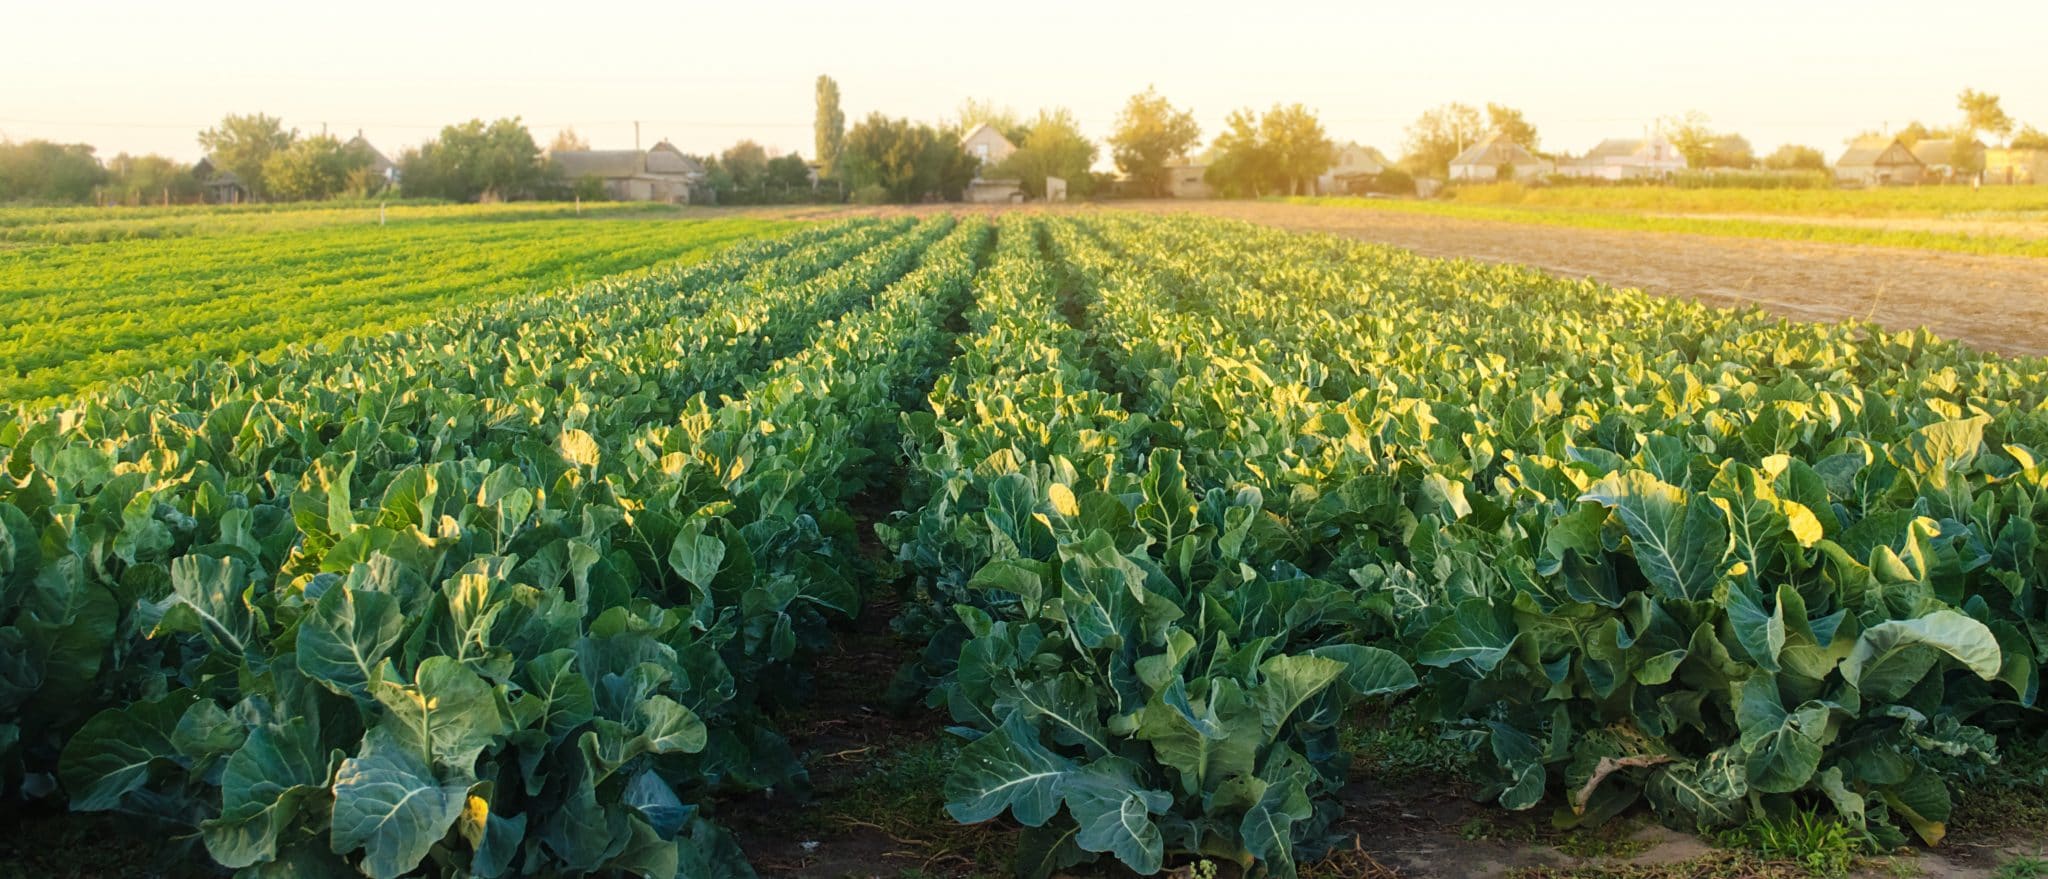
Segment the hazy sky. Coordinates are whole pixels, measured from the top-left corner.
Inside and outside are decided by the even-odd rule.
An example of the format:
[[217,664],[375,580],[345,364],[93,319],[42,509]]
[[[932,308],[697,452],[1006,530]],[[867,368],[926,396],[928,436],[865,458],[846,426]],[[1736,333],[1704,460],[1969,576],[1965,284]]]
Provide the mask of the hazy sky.
[[716,151],[743,137],[810,155],[814,77],[825,72],[840,80],[849,119],[871,113],[945,119],[967,97],[989,98],[1021,110],[1070,106],[1093,136],[1105,136],[1124,98],[1151,83],[1202,121],[1205,143],[1231,108],[1300,100],[1319,112],[1332,135],[1399,151],[1403,127],[1425,108],[1450,101],[1503,102],[1526,110],[1550,151],[1582,152],[1604,136],[1634,136],[1657,117],[1696,108],[1766,150],[1786,141],[1814,144],[1833,154],[1856,131],[1909,120],[1952,121],[1955,94],[1966,85],[2000,94],[2014,117],[2048,127],[2048,0],[1978,0],[1948,4],[1886,0],[1733,0],[1684,6],[1648,0],[1465,0],[1455,3],[1175,2],[670,2],[640,5],[561,2],[166,3],[0,0],[0,137],[92,142],[103,154],[152,151],[196,159],[195,132],[229,112],[267,111],[304,132],[364,133],[390,155],[468,117],[522,116],[544,145],[562,125],[573,126],[599,147],[631,147],[637,119],[646,145],[666,136],[688,152]]

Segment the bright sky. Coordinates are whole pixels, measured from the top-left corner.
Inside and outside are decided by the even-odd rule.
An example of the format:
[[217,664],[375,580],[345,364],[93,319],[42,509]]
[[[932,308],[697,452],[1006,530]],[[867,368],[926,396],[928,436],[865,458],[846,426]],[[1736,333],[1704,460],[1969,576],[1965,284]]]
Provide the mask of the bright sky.
[[1766,150],[1785,142],[1811,143],[1834,155],[1856,131],[1911,120],[1952,121],[1955,94],[1966,86],[2001,94],[2009,114],[2048,129],[2048,0],[1984,0],[1946,5],[1898,0],[1730,0],[1687,7],[1649,0],[1463,0],[1457,4],[1270,1],[1156,3],[1115,2],[669,2],[642,4],[491,2],[165,2],[0,0],[0,137],[92,142],[104,157],[123,150],[198,158],[195,132],[230,112],[270,112],[303,132],[364,133],[388,154],[433,136],[441,125],[474,117],[522,116],[543,146],[561,126],[573,126],[599,147],[631,147],[637,119],[646,145],[666,136],[687,152],[714,152],[744,137],[810,155],[814,76],[828,72],[840,82],[850,121],[873,111],[930,120],[949,118],[964,98],[989,98],[1027,113],[1041,106],[1070,106],[1093,137],[1106,136],[1122,100],[1152,82],[1175,104],[1194,109],[1208,141],[1231,108],[1300,101],[1319,111],[1331,135],[1399,152],[1404,127],[1422,110],[1448,101],[1501,102],[1524,109],[1550,151],[1582,152],[1605,136],[1636,136],[1657,117],[1697,109]]

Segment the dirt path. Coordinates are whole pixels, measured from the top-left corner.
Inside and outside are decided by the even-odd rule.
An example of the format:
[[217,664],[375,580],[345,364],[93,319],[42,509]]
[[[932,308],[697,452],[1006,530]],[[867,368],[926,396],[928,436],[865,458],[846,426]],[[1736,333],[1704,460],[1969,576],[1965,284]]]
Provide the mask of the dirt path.
[[1941,335],[2005,353],[2048,354],[2048,261],[1830,244],[1524,225],[1351,208],[1301,206],[1258,202],[1188,201],[1118,205],[1143,210],[1196,212],[1300,230],[1326,232],[1403,247],[1428,255],[1527,265],[1551,272],[1723,305],[1755,304],[1792,319],[1825,321],[1860,317],[1894,330],[1925,326]]

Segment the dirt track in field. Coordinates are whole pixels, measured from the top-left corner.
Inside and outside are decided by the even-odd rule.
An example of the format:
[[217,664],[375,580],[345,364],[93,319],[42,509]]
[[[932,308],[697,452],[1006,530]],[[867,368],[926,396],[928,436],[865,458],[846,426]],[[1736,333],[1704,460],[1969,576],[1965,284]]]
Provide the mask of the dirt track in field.
[[1216,201],[1136,204],[1141,209],[1172,209],[1229,217],[1293,229],[1331,233],[1403,247],[1427,255],[1529,265],[1558,275],[1589,277],[1612,285],[1692,298],[1717,305],[1757,305],[1792,319],[1821,321],[1863,318],[1893,330],[1924,326],[1941,335],[2004,353],[2048,355],[2048,260],[1971,255],[1905,249],[1667,233],[1581,229],[1419,215],[1370,209]]
[[[2048,355],[2048,259],[1957,254],[1941,251],[1654,232],[1585,229],[1422,215],[1387,210],[1232,201],[1134,201],[1051,208],[1055,210],[1105,209],[1195,213],[1234,218],[1289,229],[1330,233],[1397,246],[1430,256],[1527,265],[1561,276],[1582,277],[1662,295],[1683,296],[1721,306],[1755,305],[1792,319],[1813,321],[1868,320],[1892,330],[1925,327],[1945,337],[2008,354]],[[785,215],[815,217],[854,214],[1016,209],[937,205],[908,208],[796,208]]]

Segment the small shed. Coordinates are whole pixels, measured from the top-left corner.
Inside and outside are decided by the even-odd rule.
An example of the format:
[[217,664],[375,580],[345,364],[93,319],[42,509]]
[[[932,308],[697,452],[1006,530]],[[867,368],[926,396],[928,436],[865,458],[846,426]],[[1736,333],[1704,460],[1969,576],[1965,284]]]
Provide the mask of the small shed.
[[1166,193],[1169,197],[1180,199],[1205,199],[1213,196],[1213,189],[1206,179],[1208,164],[1186,160],[1167,163],[1164,169],[1167,176]]
[[1925,169],[1924,163],[1895,136],[1875,136],[1855,139],[1836,163],[1834,171],[1837,182],[1866,185],[1915,184],[1921,182]]
[[2048,149],[2026,148],[1988,149],[1985,154],[1985,170],[1984,179],[1987,184],[2006,185],[2048,185]]
[[1045,183],[1045,200],[1049,202],[1065,202],[1068,197],[1068,185],[1066,180],[1060,177],[1048,176]]
[[1507,169],[1511,179],[1521,179],[1548,175],[1556,169],[1554,163],[1536,155],[1521,145],[1501,134],[1495,133],[1459,154],[1449,163],[1449,176],[1452,181],[1487,182],[1499,180],[1503,169]]
[[969,203],[990,204],[1017,203],[1025,200],[1026,196],[1021,179],[1008,178],[990,179],[977,177],[968,183],[963,193],[963,200]]

